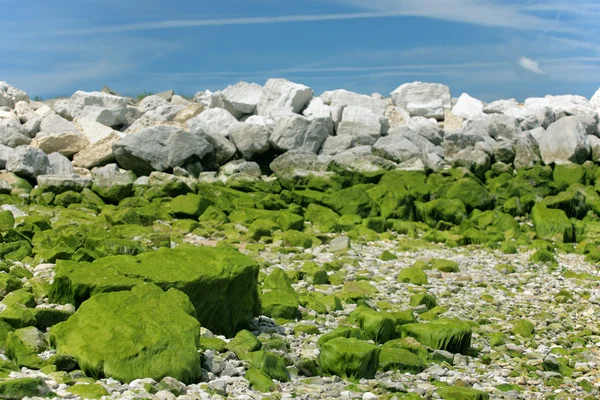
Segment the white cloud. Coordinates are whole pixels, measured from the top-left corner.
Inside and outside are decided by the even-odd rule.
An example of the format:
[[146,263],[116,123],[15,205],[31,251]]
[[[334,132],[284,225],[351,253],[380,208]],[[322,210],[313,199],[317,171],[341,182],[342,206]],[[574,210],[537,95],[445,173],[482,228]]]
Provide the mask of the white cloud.
[[538,62],[526,57],[521,57],[519,60],[519,64],[522,68],[538,75],[543,75],[546,73],[539,66]]

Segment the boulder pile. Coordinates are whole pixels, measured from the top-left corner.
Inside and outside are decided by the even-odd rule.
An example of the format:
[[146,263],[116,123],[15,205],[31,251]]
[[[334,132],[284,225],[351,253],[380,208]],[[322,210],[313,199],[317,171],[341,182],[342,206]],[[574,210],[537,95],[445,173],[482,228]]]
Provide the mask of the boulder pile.
[[595,398],[599,395],[598,320],[595,308],[600,302],[597,266],[600,256],[600,91],[589,101],[581,96],[556,96],[485,103],[464,93],[456,100],[445,85],[417,82],[400,85],[388,98],[336,90],[316,95],[309,87],[282,79],[269,79],[264,86],[242,82],[218,92],[199,92],[191,100],[167,91],[135,101],[106,89],[100,92],[77,92],[70,98],[38,102],[3,81],[0,85],[0,398],[22,397],[208,399],[218,396],[256,400],[273,391],[274,398],[412,399],[425,398],[463,399],[563,397]]

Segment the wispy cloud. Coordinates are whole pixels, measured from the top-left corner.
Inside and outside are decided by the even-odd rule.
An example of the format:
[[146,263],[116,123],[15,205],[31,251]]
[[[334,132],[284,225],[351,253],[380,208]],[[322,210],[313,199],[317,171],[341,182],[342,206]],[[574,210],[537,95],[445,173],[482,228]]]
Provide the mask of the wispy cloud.
[[499,27],[509,27],[521,30],[540,30],[562,32],[575,32],[571,28],[557,24],[548,27],[548,20],[521,12],[518,8],[495,3],[485,0],[333,0],[355,7],[368,10],[363,12],[335,13],[310,15],[292,15],[205,19],[176,19],[116,25],[110,25],[69,29],[42,33],[53,35],[90,35],[155,30],[201,27],[237,25],[255,25],[330,21],[387,18],[413,16],[464,22],[479,25]]
[[496,27],[512,28],[522,30],[533,30],[577,33],[579,30],[560,24],[549,25],[550,19],[528,13],[519,4],[493,1],[489,0],[332,0],[337,2],[363,10],[394,13],[399,12],[414,16]]
[[521,57],[518,62],[521,67],[526,70],[538,75],[543,75],[546,73],[539,66],[538,62],[526,57]]

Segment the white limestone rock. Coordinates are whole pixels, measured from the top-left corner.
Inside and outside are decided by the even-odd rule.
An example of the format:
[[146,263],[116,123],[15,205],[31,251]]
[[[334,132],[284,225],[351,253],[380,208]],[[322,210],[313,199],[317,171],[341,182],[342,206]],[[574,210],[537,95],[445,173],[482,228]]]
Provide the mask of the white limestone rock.
[[339,124],[337,131],[337,135],[349,135],[355,137],[369,137],[376,140],[387,132],[389,125],[387,120],[384,116],[373,113],[370,109],[356,106],[348,106],[344,108],[341,122]]
[[232,86],[228,86],[222,93],[223,98],[228,101],[235,110],[243,114],[253,114],[262,97],[263,93],[262,87],[259,84],[243,82],[243,81]]
[[451,95],[449,87],[440,84],[432,83],[415,82],[404,84],[400,86],[390,94],[394,104],[408,111],[411,116],[420,116],[428,118],[434,118],[437,120],[444,120],[444,110],[449,110],[452,106]]
[[141,100],[141,102],[136,106],[143,112],[153,111],[162,106],[166,106],[170,105],[169,101],[162,97],[157,95],[150,95]]
[[591,145],[584,126],[576,116],[569,116],[558,119],[554,124],[550,125],[539,141],[539,146],[542,159],[546,165],[554,163],[559,164],[576,163],[581,164],[589,158],[591,151]]
[[303,109],[313,96],[313,90],[307,86],[291,82],[285,79],[269,79],[263,88],[261,98],[256,108],[256,114],[269,117],[271,110],[280,107],[291,107],[294,113],[298,113]]
[[26,178],[35,179],[37,176],[46,174],[50,166],[47,155],[41,150],[28,146],[18,146],[10,155],[6,164],[6,170],[12,172],[21,177]]
[[89,145],[81,151],[74,155],[72,165],[75,167],[85,168],[89,169],[115,161],[115,156],[113,152],[112,145],[120,140],[124,135],[113,130],[110,134],[99,140]]
[[314,97],[309,103],[305,110],[301,114],[303,115],[311,120],[321,120],[327,129],[329,134],[333,136],[334,130],[334,123],[331,114],[330,107],[324,104],[322,100],[318,97]]
[[376,97],[359,94],[342,89],[334,90],[335,91],[326,92],[321,96],[321,100],[327,105],[334,106],[353,106],[367,108],[377,115],[383,116],[388,106],[387,102],[383,99],[381,95]]
[[463,93],[459,98],[457,103],[452,109],[452,113],[457,116],[466,119],[473,119],[482,115],[484,111],[484,103],[477,99],[472,97],[466,93]]
[[0,119],[0,145],[7,146],[13,148],[19,146],[26,145],[30,144],[31,140],[23,126],[19,122],[17,119]]
[[324,141],[329,135],[328,129],[322,120],[318,119],[310,120],[308,118],[295,114],[291,114],[286,117],[280,118],[277,122],[270,139],[272,146],[276,149],[283,151],[300,150],[318,153]]
[[229,129],[238,123],[237,119],[232,116],[228,111],[218,108],[212,108],[207,110],[206,110],[195,117],[187,121],[187,126],[191,132],[203,131],[212,135],[219,134],[225,137],[229,137]]
[[230,128],[230,136],[231,140],[243,157],[247,159],[252,159],[258,155],[262,154],[269,150],[270,146],[269,141],[271,134],[270,130],[264,125],[255,124],[244,122],[235,122],[237,123]]

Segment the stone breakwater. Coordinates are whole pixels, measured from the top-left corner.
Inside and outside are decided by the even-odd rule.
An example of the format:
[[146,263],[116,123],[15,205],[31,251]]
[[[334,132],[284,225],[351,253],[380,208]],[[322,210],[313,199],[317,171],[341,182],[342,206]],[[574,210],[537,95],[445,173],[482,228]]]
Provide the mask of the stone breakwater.
[[590,101],[578,96],[552,96],[524,101],[502,100],[486,104],[465,94],[454,100],[447,86],[419,82],[402,85],[387,98],[336,90],[316,97],[310,87],[274,78],[262,86],[241,82],[217,93],[199,92],[191,101],[167,91],[135,102],[105,89],[101,92],[77,92],[69,99],[35,102],[24,92],[0,81],[0,326],[0,397],[10,399],[54,397],[74,399],[263,399],[595,399],[600,395],[599,319],[600,205],[599,93]]

